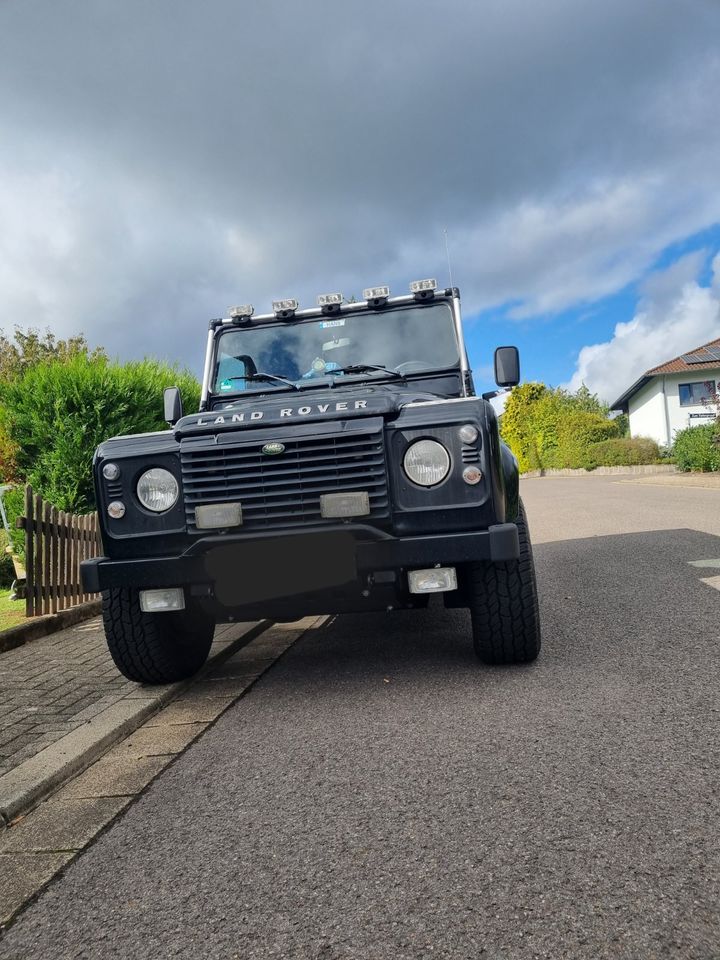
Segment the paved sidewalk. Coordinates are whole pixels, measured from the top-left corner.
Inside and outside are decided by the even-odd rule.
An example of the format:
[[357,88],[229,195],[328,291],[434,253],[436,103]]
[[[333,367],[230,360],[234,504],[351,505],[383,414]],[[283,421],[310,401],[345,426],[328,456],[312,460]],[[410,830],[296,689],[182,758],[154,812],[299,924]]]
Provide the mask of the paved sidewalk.
[[125,696],[138,687],[119,673],[107,651],[100,618],[95,618],[44,638],[36,640],[0,655],[0,776],[67,734]]
[[[88,752],[102,748],[116,729],[131,727],[142,721],[140,714],[150,712],[175,694],[182,685],[145,686],[126,680],[117,670],[108,652],[100,617],[92,619],[0,654],[0,816],[12,816],[42,788],[45,779],[52,777],[55,784],[77,769]],[[234,649],[255,624],[231,624],[218,626],[210,656],[211,662]]]

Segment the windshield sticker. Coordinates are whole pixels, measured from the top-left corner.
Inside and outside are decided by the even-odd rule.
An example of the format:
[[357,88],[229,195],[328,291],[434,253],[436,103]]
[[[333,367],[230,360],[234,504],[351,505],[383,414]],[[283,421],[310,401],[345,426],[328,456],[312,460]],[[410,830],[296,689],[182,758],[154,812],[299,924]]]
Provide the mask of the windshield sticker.
[[336,319],[338,320],[322,321],[319,328],[324,329],[336,327],[341,327],[345,325],[345,319]]
[[220,391],[229,391],[233,389],[233,384],[231,380],[225,378],[220,384]]

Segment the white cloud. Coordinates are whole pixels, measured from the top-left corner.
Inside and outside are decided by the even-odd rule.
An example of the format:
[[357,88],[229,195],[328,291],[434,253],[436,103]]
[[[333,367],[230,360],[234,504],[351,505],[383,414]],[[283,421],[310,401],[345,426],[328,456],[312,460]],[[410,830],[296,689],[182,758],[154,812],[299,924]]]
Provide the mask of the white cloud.
[[[450,230],[453,271],[462,279],[463,299],[471,312],[505,303],[514,304],[507,314],[514,320],[549,314],[611,295],[643,275],[666,246],[720,220],[720,194],[707,182],[705,190],[698,189],[698,172],[688,169],[586,183],[569,196],[525,199],[466,230]],[[426,244],[415,243],[407,245],[394,267],[396,273],[411,273],[414,264],[429,260]],[[658,202],[658,197],[672,196],[672,216],[666,203]]]
[[694,252],[682,258],[666,270],[653,274],[645,284],[643,297],[634,316],[630,321],[617,324],[611,341],[582,347],[578,357],[575,371],[567,386],[575,391],[582,383],[607,402],[613,402],[647,370],[720,336],[720,254],[713,261],[713,284],[702,287],[697,281],[702,256]]

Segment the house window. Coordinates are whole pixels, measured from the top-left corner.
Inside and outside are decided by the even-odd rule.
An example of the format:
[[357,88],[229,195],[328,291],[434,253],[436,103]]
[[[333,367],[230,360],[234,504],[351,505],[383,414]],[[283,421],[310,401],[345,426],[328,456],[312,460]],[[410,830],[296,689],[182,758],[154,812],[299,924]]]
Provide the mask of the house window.
[[679,385],[680,406],[686,406],[700,405],[705,401],[710,401],[715,393],[715,380],[688,383]]

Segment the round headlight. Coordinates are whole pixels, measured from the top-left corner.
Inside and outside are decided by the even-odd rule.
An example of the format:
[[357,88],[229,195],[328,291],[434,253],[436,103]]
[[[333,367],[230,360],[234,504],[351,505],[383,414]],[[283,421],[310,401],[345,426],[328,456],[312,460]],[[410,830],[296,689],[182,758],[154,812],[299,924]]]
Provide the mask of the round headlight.
[[142,474],[138,481],[137,488],[137,496],[142,505],[149,510],[160,513],[168,510],[178,501],[179,489],[176,478],[168,471],[161,468],[153,468]]
[[435,440],[421,440],[412,444],[406,451],[403,462],[404,469],[410,480],[419,485],[428,487],[440,483],[448,474],[450,467],[450,457],[444,446]]

